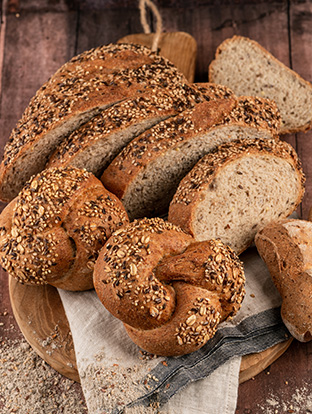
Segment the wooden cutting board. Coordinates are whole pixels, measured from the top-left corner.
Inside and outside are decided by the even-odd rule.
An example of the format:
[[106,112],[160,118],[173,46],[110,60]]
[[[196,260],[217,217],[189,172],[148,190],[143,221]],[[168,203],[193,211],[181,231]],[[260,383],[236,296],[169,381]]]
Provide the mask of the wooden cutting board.
[[[25,338],[35,351],[41,357],[58,372],[67,377],[76,381],[80,382],[75,356],[73,341],[67,318],[59,295],[57,289],[48,285],[42,286],[36,286],[22,285],[10,276],[9,283],[10,298],[14,315],[19,326]],[[269,349],[260,353],[248,355],[242,358],[239,381],[242,383],[255,376],[272,363],[284,353],[291,343],[292,339],[288,340]]]

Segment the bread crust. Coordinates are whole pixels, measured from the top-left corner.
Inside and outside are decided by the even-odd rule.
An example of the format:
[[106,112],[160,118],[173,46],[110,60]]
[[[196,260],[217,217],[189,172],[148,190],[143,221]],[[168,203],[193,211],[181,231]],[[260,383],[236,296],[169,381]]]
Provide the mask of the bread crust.
[[[213,82],[215,78],[214,73],[214,66],[218,58],[227,47],[229,44],[242,41],[247,42],[253,46],[254,48],[258,48],[267,58],[267,59],[272,61],[279,65],[281,69],[292,74],[294,76],[301,82],[302,82],[308,87],[312,89],[311,83],[307,81],[294,71],[288,67],[276,58],[257,42],[251,39],[242,36],[234,35],[233,37],[225,40],[219,45],[217,49],[215,54],[215,58],[210,64],[208,70],[208,76],[210,81]],[[282,128],[279,132],[283,134],[302,132],[308,131],[312,126],[312,118],[311,121],[297,128]]]
[[230,99],[225,100],[211,101],[198,104],[192,109],[185,111],[178,116],[162,122],[131,141],[117,157],[113,161],[104,172],[101,179],[105,187],[122,199],[132,181],[134,181],[138,174],[142,171],[154,161],[166,153],[169,149],[178,148],[180,144],[192,138],[197,134],[211,127],[222,120],[225,114],[229,113],[237,101]]
[[207,242],[197,243],[179,228],[159,218],[136,220],[113,234],[101,251],[97,260],[94,271],[94,285],[100,300],[109,311],[123,322],[130,337],[135,343],[146,351],[160,355],[182,355],[200,349],[215,333],[219,322],[234,316],[239,309],[245,293],[244,286],[245,281],[242,264],[232,250],[219,241],[213,240]]
[[312,273],[312,223],[302,220],[289,219],[271,223],[259,231],[255,237],[255,241],[259,254],[265,262],[269,270],[275,285],[282,297],[281,315],[284,322],[291,334],[300,341],[305,342],[312,340],[312,281],[311,277]]
[[69,167],[62,169],[49,169],[39,174],[29,181],[20,193],[6,208],[0,216],[1,235],[0,240],[0,253],[1,265],[12,276],[22,283],[31,284],[49,284],[59,288],[70,290],[87,290],[93,287],[92,273],[98,252],[112,232],[129,221],[120,201],[105,189],[99,180],[86,171]]
[[[168,218],[169,221],[181,227],[187,232],[196,238],[194,229],[195,217],[195,211],[198,205],[203,200],[203,194],[213,185],[216,178],[222,171],[225,166],[234,161],[247,155],[252,156],[265,155],[279,157],[291,164],[297,173],[299,189],[297,199],[291,209],[287,211],[281,212],[281,218],[285,218],[293,212],[301,202],[304,192],[304,187],[305,179],[300,161],[294,149],[288,143],[277,140],[264,140],[256,139],[254,140],[240,140],[222,145],[201,159],[190,172],[184,178],[181,182],[170,204]],[[245,250],[250,244],[246,244],[238,254]]]
[[132,45],[124,45],[120,44],[102,47],[86,52],[74,58],[57,71],[39,90],[31,100],[22,117],[13,131],[5,148],[3,160],[0,166],[0,198],[4,201],[10,201],[16,196],[30,176],[37,173],[43,169],[48,157],[58,144],[74,129],[106,107],[148,89],[149,85],[157,85],[167,88],[170,84],[181,83],[187,83],[183,75],[178,72],[176,68],[165,59],[154,54],[148,48]]
[[[166,90],[162,88],[151,88],[148,94],[142,94],[133,98],[124,100],[103,111],[76,130],[67,138],[61,144],[52,155],[47,165],[48,167],[55,166],[59,166],[74,165],[78,167],[77,162],[81,164],[86,164],[83,167],[97,175],[105,169],[108,165],[129,141],[139,135],[138,131],[147,130],[146,122],[151,127],[163,120],[175,115],[184,110],[192,108],[195,104],[204,100],[203,95],[195,88],[190,85],[184,85],[174,85]],[[92,148],[95,148],[100,142],[112,146],[104,150],[100,150],[98,166],[96,170],[88,168],[87,160],[85,163],[79,160],[88,153],[94,164],[94,156],[91,157]],[[115,134],[129,134],[117,147]],[[130,129],[134,129],[133,133]]]
[[[139,136],[130,142],[108,167],[104,172],[101,179],[104,185],[122,200],[130,217],[154,216],[165,212],[163,207],[158,207],[157,202],[151,203],[153,210],[149,211],[148,202],[146,207],[141,206],[141,214],[137,215],[130,208],[127,201],[131,196],[136,197],[132,192],[135,184],[142,176],[147,177],[153,172],[154,164],[164,159],[174,151],[181,156],[181,165],[185,164],[188,166],[185,173],[191,168],[187,155],[188,148],[187,141],[194,141],[195,137],[200,137],[207,133],[216,134],[224,128],[250,129],[253,133],[263,134],[269,138],[278,138],[276,134],[280,121],[279,113],[274,102],[264,99],[247,97],[235,98],[227,92],[227,87],[225,94],[219,86],[214,86],[215,90],[202,86],[200,91],[207,96],[211,93],[211,100],[205,103],[197,104],[193,109],[183,112],[178,116],[162,122]],[[173,180],[171,176],[168,182],[172,185],[172,189],[164,191],[169,197],[168,204],[178,184],[180,177]],[[207,137],[207,151],[217,145],[214,139]],[[225,139],[233,139],[228,132]],[[200,158],[199,155],[193,164]],[[173,163],[172,168],[176,168]]]

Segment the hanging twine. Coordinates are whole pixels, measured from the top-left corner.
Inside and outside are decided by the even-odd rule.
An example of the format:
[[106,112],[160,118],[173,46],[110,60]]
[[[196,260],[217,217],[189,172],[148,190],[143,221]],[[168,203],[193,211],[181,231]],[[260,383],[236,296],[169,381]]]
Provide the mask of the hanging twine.
[[147,21],[146,12],[146,8],[149,7],[152,11],[156,19],[156,30],[155,34],[153,38],[152,49],[152,51],[157,51],[160,38],[162,30],[162,20],[161,16],[157,7],[153,2],[152,0],[139,0],[139,4],[141,23],[145,34],[151,33],[151,30],[149,25]]

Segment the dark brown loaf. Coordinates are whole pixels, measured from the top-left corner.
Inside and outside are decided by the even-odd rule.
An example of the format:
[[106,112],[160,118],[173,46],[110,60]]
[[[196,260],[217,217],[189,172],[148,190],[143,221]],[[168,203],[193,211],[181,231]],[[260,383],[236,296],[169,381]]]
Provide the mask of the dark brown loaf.
[[123,322],[129,335],[134,342],[146,351],[160,355],[180,355],[192,352],[203,346],[214,334],[220,322],[235,315],[241,305],[244,295],[244,276],[242,264],[230,248],[215,240],[196,244],[193,238],[185,233],[179,228],[159,218],[136,220],[113,234],[101,251],[94,268],[94,283],[97,294],[104,305],[111,313]]
[[[162,122],[131,141],[102,174],[102,181],[106,187],[121,199],[131,219],[147,216],[155,216],[167,213],[169,204],[181,179],[189,172],[199,159],[221,143],[231,141],[240,138],[274,138],[279,124],[279,115],[275,104],[270,101],[256,98],[243,97],[238,100],[227,92],[224,98],[217,97],[210,90],[211,97],[209,102],[197,104],[193,109],[185,111],[178,116]],[[200,89],[203,94],[204,85]]]
[[257,139],[253,140],[241,140],[222,145],[201,159],[185,178],[181,182],[170,205],[168,220],[180,226],[197,240],[204,240],[212,238],[219,238],[239,254],[251,244],[258,229],[271,221],[286,217],[294,211],[301,201],[304,191],[304,175],[297,154],[289,144],[278,140],[268,140]]
[[128,222],[127,214],[119,200],[105,189],[99,180],[94,177],[91,173],[71,167],[62,169],[49,169],[39,174],[30,180],[19,194],[5,209],[0,217],[1,238],[0,236],[1,265],[10,275],[27,284],[43,284],[47,283],[57,287],[69,290],[87,290],[93,287],[92,275],[94,266],[99,250],[114,231]]
[[31,101],[10,137],[5,149],[3,161],[0,167],[0,198],[5,201],[9,201],[15,197],[29,178],[43,169],[50,155],[62,140],[66,136],[101,110],[119,101],[151,89],[155,86],[167,88],[176,83],[187,83],[183,75],[178,72],[176,68],[165,59],[153,53],[148,49],[142,46],[128,45],[107,45],[84,53],[74,58],[57,71],[46,84],[42,86]]
[[282,297],[281,315],[284,322],[291,334],[300,341],[306,342],[312,340],[312,223],[304,220],[293,220],[289,219],[278,222],[274,222],[269,224],[258,232],[255,238],[255,242],[260,255],[267,265],[273,280]]

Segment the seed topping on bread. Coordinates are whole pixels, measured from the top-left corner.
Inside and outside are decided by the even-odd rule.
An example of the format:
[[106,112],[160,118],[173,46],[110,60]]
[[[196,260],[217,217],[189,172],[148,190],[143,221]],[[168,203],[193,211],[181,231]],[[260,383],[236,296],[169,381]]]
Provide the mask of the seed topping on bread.
[[166,307],[166,302],[170,300],[170,296],[166,290],[162,288],[152,274],[149,279],[150,285],[140,284],[136,284],[135,290],[132,290],[135,280],[138,276],[138,271],[144,264],[145,258],[151,254],[150,245],[150,234],[162,234],[164,231],[173,230],[179,233],[184,233],[182,229],[157,217],[149,219],[135,220],[129,225],[114,232],[109,242],[104,246],[105,256],[104,260],[106,263],[107,269],[110,273],[110,277],[102,281],[105,284],[112,284],[116,289],[116,294],[119,299],[131,292],[131,296],[129,298],[134,306],[138,306],[139,302],[137,298],[139,294],[144,293],[144,301],[141,307],[151,302],[153,305],[150,309],[150,315],[154,318],[158,318]]
[[229,112],[234,104],[232,101],[223,100],[222,104],[216,101],[206,102],[197,104],[196,107],[185,111],[180,115],[161,122],[129,143],[113,162],[119,169],[123,169],[123,162],[129,158],[136,168],[142,165],[141,159],[145,156],[147,159],[152,158],[153,153],[163,152],[170,148],[174,147],[180,142],[184,141],[189,134],[196,134],[204,130],[204,124],[203,119],[207,118],[207,128],[221,120],[225,113]]
[[[105,190],[97,179],[89,172],[68,166],[66,169],[51,168],[44,171],[36,176],[27,183],[16,199],[11,202],[14,206],[12,213],[8,218],[10,225],[1,227],[1,263],[4,268],[21,282],[40,284],[50,282],[50,276],[54,280],[55,276],[51,276],[60,268],[60,278],[73,267],[76,257],[86,257],[88,270],[93,268],[99,249],[104,244],[112,231],[128,222],[127,215],[120,202],[116,202],[115,197]],[[89,197],[88,189],[93,188],[94,195]],[[85,264],[80,263],[81,270]]]
[[233,122],[241,122],[252,127],[259,128],[265,128],[270,129],[276,135],[280,125],[280,114],[274,101],[268,99],[253,97],[238,97],[237,104],[228,115],[225,115],[219,125],[226,124]]
[[122,321],[131,339],[148,352],[164,355],[181,355],[202,347],[215,333],[219,322],[234,316],[240,307],[245,293],[244,285],[245,279],[242,264],[233,251],[218,240],[197,242],[178,227],[158,218],[144,219],[133,222],[114,233],[101,251],[94,270],[94,283],[97,294],[107,310]]
[[199,161],[187,176],[188,179],[183,180],[178,189],[173,199],[171,204],[182,204],[189,205],[196,196],[196,193],[200,191],[203,185],[209,183],[212,189],[214,185],[214,179],[220,168],[234,158],[242,154],[251,154],[253,151],[272,154],[279,157],[290,158],[293,160],[295,167],[301,174],[302,192],[305,179],[302,169],[301,163],[294,149],[288,144],[279,140],[270,140],[256,139],[254,140],[239,140],[231,143],[227,143],[213,150]]
[[174,114],[191,107],[202,98],[196,89],[186,85],[177,85],[170,89],[170,94],[158,88],[151,89],[149,94],[125,100],[103,111],[71,134],[59,147],[51,159],[55,162],[55,160],[60,160],[60,162],[65,162],[64,155],[72,156],[83,148],[89,145],[91,140],[96,141],[100,139],[105,135],[122,128],[138,120],[157,115],[161,116],[162,112]]

